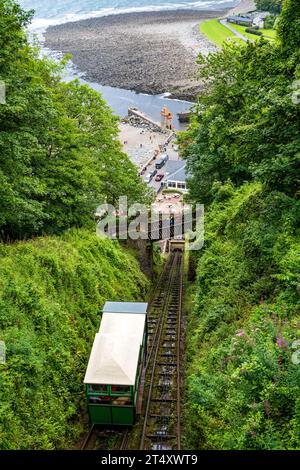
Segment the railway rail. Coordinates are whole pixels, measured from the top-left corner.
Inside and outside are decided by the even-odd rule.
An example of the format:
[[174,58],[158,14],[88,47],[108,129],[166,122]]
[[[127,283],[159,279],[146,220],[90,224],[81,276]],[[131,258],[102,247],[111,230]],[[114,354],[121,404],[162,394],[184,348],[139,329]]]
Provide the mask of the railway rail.
[[93,425],[86,436],[84,441],[81,446],[80,450],[108,450],[113,439],[114,441],[112,450],[125,450],[127,449],[130,433],[129,429],[123,429],[117,430],[98,428],[97,426]]

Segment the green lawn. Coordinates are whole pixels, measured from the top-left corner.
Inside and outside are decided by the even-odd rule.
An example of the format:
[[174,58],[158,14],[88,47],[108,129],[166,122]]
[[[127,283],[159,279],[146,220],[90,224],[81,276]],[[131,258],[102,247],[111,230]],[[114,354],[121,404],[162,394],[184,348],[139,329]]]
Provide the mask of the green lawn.
[[[230,26],[238,32],[242,34],[246,37],[252,40],[259,40],[261,36],[257,36],[253,34],[249,33],[246,32],[246,27],[244,26],[233,24],[230,23]],[[264,37],[269,40],[275,40],[276,35],[276,31],[272,29],[260,29],[260,30],[263,34]]]
[[[200,31],[212,42],[218,46],[222,47],[226,41],[232,41],[240,44],[245,42],[239,38],[232,32],[227,28],[220,23],[216,18],[211,20],[206,20],[200,24]],[[251,40],[259,40],[261,36],[257,36],[246,32],[246,27],[233,24],[229,25],[238,32],[242,34],[247,38]],[[271,41],[276,39],[276,31],[271,29],[261,29],[260,31],[262,32],[265,38]]]
[[276,30],[274,29],[263,29],[261,30],[263,34],[266,38],[275,40],[276,38]]
[[241,39],[236,37],[234,33],[227,29],[226,27],[219,23],[218,19],[209,20],[205,21],[200,24],[200,31],[212,42],[221,47],[222,47],[225,42],[229,40],[240,43],[243,42]]

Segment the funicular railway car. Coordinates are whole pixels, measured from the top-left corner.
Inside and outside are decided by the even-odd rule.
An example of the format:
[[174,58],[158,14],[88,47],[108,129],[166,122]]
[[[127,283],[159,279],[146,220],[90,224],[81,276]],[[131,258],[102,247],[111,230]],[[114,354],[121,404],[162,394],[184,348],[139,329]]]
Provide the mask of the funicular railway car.
[[179,239],[172,239],[174,240],[169,240],[169,250],[171,253],[178,252],[182,252],[182,254],[185,250],[185,240]]
[[136,417],[136,409],[139,396],[140,381],[146,352],[147,338],[147,303],[107,302],[103,309],[100,328],[95,338],[90,357],[84,381],[86,388],[89,415],[92,424],[109,425],[133,425]]

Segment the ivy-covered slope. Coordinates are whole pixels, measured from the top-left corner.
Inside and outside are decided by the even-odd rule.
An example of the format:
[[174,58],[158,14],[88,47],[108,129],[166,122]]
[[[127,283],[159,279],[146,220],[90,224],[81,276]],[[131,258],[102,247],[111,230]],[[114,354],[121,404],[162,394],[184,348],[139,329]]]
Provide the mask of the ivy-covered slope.
[[0,366],[0,449],[41,449],[68,448],[73,444],[81,429],[80,414],[85,407],[83,379],[92,343],[100,322],[99,311],[107,299],[122,301],[143,299],[149,286],[134,256],[120,247],[117,242],[98,238],[92,232],[71,230],[60,237],[47,237],[11,245],[0,245],[0,337],[6,344],[6,364]]
[[191,448],[221,449],[300,449],[300,364],[293,362],[293,354],[300,349],[294,342],[300,338],[299,287],[300,257],[300,238],[293,233],[297,218],[292,202],[279,194],[265,194],[261,183],[251,183],[234,192],[230,184],[222,187],[206,218],[206,247],[198,262],[196,303],[189,327],[189,346],[188,399],[190,411],[188,415],[188,441]]

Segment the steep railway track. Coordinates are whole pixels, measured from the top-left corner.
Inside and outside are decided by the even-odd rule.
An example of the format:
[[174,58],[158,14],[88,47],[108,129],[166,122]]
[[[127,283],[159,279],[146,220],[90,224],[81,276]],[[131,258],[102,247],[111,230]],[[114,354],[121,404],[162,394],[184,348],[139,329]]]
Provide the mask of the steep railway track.
[[[142,434],[140,442],[140,450],[180,450],[180,368],[181,322],[183,282],[183,253],[172,253],[169,258],[155,288],[150,304],[148,316],[148,342],[144,377],[143,410],[141,418],[142,426]],[[81,450],[107,450],[111,442],[114,441],[113,450],[126,450],[130,441],[130,429],[119,430],[105,429],[92,426],[81,446]]]
[[[96,427],[98,426],[93,425],[86,436],[84,441],[81,446],[80,450],[106,450],[110,449],[112,440],[114,441],[113,448],[110,450],[126,450],[127,448],[130,433],[129,429],[114,430],[110,429],[103,429]],[[96,444],[99,442],[101,444]]]
[[154,293],[151,300],[149,304],[149,309],[147,317],[148,332],[147,355],[146,361],[146,365],[145,369],[147,370],[149,366],[150,360],[152,356],[156,341],[163,318],[163,314],[162,313],[165,308],[165,305],[171,281],[170,277],[172,269],[174,269],[174,259],[172,255],[168,260],[160,276],[157,284],[154,290]]
[[181,329],[183,278],[183,256],[181,252],[172,254],[162,275],[160,284],[156,294],[151,303],[148,320],[149,327],[148,332],[149,338],[145,377],[146,386],[144,393],[146,397],[142,435],[140,443],[140,450],[180,450],[181,444],[181,429],[180,418],[181,412],[180,399],[181,393],[180,364]]

